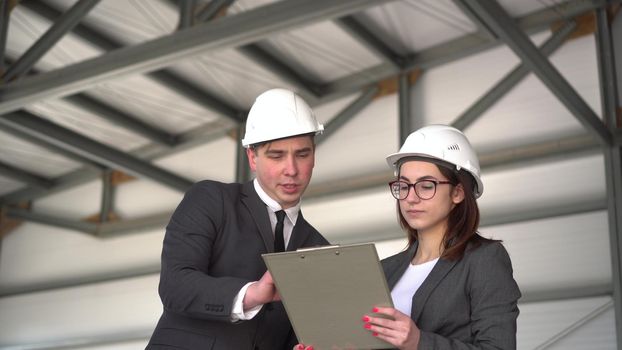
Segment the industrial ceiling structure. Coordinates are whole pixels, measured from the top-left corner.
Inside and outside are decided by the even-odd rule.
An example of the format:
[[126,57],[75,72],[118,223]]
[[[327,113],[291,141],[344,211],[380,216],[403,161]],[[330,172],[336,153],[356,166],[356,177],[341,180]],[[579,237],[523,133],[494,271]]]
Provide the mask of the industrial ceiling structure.
[[333,243],[374,242],[383,258],[404,248],[404,235],[396,224],[394,203],[385,185],[394,176],[384,161],[415,128],[432,123],[448,123],[464,131],[480,154],[485,190],[481,200],[482,234],[502,239],[511,256],[521,291],[518,339],[520,349],[622,349],[622,93],[622,22],[618,0],[125,0],[1,0],[0,39],[0,301],[0,349],[143,349],[161,310],[157,294],[160,249],[166,223],[185,190],[197,180],[245,181],[251,178],[240,141],[247,112],[257,94],[276,86],[296,90],[313,106],[326,131],[318,137],[314,177],[301,206],[306,218]]

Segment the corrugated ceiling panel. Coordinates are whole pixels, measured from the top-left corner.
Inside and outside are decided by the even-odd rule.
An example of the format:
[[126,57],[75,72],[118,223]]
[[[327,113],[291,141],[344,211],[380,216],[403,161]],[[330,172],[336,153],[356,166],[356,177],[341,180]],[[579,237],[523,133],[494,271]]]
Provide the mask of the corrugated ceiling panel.
[[8,133],[0,129],[0,143],[2,146],[0,154],[0,161],[31,173],[47,177],[55,177],[80,167],[81,165],[71,160],[52,152],[45,148],[38,146]]
[[[575,324],[580,323],[582,319],[611,302],[611,297],[592,298],[523,304],[519,305],[521,313],[518,319],[518,349],[540,349],[539,346],[546,343],[557,335],[561,335],[566,330]],[[561,340],[546,349],[615,349],[615,323],[613,310],[609,308],[596,316],[590,321],[568,335],[564,336]]]
[[424,0],[406,0],[380,7],[369,9],[360,17],[366,25],[373,27],[385,36],[393,39],[389,42],[393,48],[404,54],[420,51],[435,45],[476,31],[476,27],[465,15],[461,13],[451,0]]
[[381,63],[381,60],[332,22],[322,22],[289,32],[279,34],[269,37],[266,41],[278,51],[286,59],[304,67],[318,79],[323,82],[331,81]]

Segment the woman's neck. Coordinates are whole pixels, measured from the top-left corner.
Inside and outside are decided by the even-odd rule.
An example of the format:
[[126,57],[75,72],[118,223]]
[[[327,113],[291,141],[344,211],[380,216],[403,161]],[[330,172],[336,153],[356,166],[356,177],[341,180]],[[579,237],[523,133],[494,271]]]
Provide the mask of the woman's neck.
[[435,259],[440,257],[442,250],[443,232],[418,232],[418,246],[417,251],[414,257],[411,262],[414,265],[418,265]]

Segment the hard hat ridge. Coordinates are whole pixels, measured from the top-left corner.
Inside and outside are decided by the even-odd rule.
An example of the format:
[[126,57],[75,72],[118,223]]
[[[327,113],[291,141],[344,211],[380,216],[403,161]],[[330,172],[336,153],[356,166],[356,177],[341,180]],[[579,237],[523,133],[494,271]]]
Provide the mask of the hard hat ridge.
[[311,133],[318,134],[323,131],[323,125],[318,123],[312,110],[306,102],[297,94],[289,90],[277,88],[266,91],[257,97],[249,112],[246,124],[246,131],[241,143],[244,147],[273,140]]

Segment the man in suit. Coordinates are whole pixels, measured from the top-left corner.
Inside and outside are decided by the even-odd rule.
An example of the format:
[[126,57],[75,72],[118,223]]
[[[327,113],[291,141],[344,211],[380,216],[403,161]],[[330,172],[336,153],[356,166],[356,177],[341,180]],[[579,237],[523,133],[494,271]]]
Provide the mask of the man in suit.
[[146,349],[234,349],[238,350],[251,349],[266,350],[291,349],[297,341],[271,278],[261,257],[263,253],[329,244],[304,218],[300,210],[301,197],[310,181],[314,164],[314,136],[323,130],[307,103],[295,93],[282,89],[271,89],[258,96],[249,113],[242,145],[246,148],[250,168],[256,175],[255,180],[242,184],[236,183],[226,184],[213,181],[199,181],[188,191],[174,213],[167,228],[163,244],[161,273],[159,290],[164,310]]

